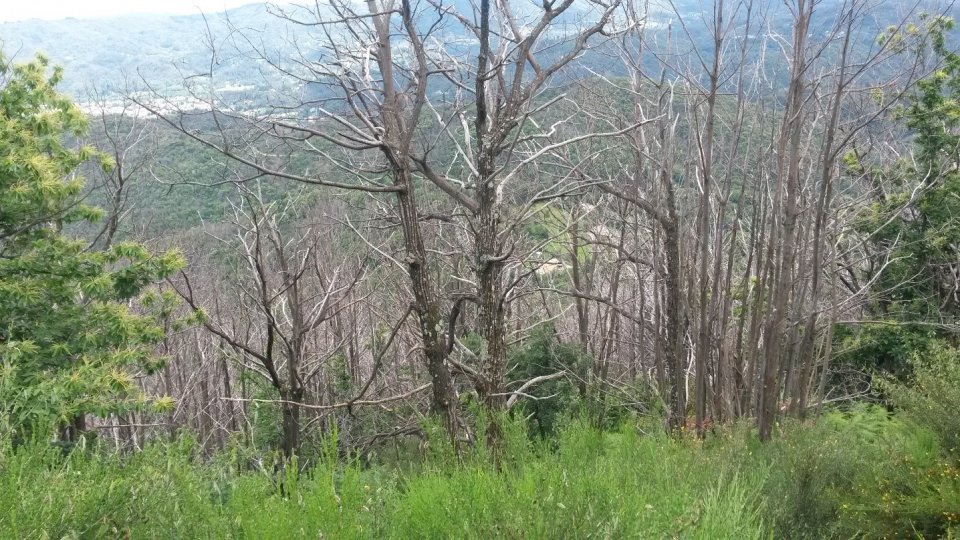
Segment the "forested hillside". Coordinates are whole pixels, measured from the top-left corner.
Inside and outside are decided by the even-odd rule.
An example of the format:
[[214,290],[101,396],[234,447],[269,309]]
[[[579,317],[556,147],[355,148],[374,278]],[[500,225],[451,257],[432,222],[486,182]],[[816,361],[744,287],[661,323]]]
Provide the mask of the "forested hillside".
[[868,0],[688,1],[556,0],[543,3],[377,0],[362,4],[334,0],[302,5],[252,5],[220,14],[2,23],[0,65],[0,359],[0,537],[599,537],[793,538],[954,537],[960,529],[960,70],[951,9],[934,4],[896,5]]
[[[31,20],[0,23],[0,39],[8,56],[15,53],[25,61],[38,52],[48,55],[67,70],[60,89],[81,102],[88,102],[88,96],[93,90],[112,99],[122,97],[125,91],[138,88],[141,74],[148,75],[154,83],[166,86],[177,83],[184,77],[210,70],[210,57],[204,45],[212,38],[226,39],[232,25],[262,32],[268,43],[279,45],[284,41],[284,26],[268,15],[266,4],[253,4],[223,13],[180,15],[131,15],[87,19]],[[217,67],[239,85],[256,73],[256,67],[220,58]]]

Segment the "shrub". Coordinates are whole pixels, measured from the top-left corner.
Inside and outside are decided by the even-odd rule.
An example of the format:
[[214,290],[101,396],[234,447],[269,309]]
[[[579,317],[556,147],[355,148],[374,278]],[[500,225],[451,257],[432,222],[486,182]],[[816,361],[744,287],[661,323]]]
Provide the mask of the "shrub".
[[570,380],[585,381],[590,362],[590,358],[577,347],[559,342],[552,326],[548,324],[538,328],[524,346],[513,351],[510,359],[520,377],[527,380],[556,373],[560,371],[567,371],[569,376],[543,382],[526,392],[537,399],[524,399],[516,407],[525,417],[529,417],[529,427],[531,434],[546,438],[554,435],[563,416],[573,412],[580,402],[577,398],[585,389],[578,389]]
[[960,350],[942,345],[931,348],[925,355],[915,354],[911,361],[914,373],[912,384],[906,384],[888,380],[884,386],[893,405],[900,409],[917,422],[927,427],[937,435],[945,451],[955,458],[960,458],[960,376]]
[[927,473],[941,470],[943,463],[938,459],[939,449],[936,439],[929,430],[876,405],[859,405],[847,411],[829,411],[814,426],[791,425],[772,444],[754,447],[771,465],[771,476],[764,490],[768,497],[768,513],[779,536],[796,538],[914,536],[944,534],[950,524],[948,507],[957,503],[956,491]]

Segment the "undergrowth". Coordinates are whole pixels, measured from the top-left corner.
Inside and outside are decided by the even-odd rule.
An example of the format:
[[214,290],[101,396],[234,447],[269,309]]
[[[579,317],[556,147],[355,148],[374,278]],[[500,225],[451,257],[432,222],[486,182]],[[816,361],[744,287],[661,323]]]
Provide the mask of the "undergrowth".
[[341,459],[332,437],[316,461],[277,471],[263,460],[253,463],[242,447],[229,448],[211,459],[202,457],[190,437],[150,445],[141,452],[123,455],[82,444],[64,456],[62,449],[38,443],[13,447],[8,440],[0,450],[0,537],[23,538],[636,538],[670,537],[691,538],[955,537],[960,498],[960,470],[941,453],[935,434],[877,407],[862,407],[828,414],[815,423],[785,425],[773,443],[759,444],[747,429],[734,428],[701,441],[653,434],[638,421],[624,422],[617,431],[597,431],[586,421],[569,421],[553,441],[530,440],[521,422],[507,422],[505,457],[495,469],[483,448],[466,451],[459,460],[440,439],[431,441],[429,454],[408,469]]

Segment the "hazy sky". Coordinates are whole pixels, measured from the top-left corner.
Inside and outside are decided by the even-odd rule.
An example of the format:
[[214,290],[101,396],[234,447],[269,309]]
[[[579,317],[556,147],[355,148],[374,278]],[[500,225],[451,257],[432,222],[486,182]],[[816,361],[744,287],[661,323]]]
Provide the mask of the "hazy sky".
[[180,14],[211,13],[238,6],[257,2],[257,0],[0,0],[0,21],[14,21],[32,18],[59,19],[66,17],[98,17],[123,14],[140,13],[169,13]]

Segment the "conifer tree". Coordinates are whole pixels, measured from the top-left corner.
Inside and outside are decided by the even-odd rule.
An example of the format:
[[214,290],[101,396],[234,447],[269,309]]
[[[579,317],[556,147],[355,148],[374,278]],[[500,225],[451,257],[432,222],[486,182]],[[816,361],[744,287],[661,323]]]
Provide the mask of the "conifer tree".
[[[109,168],[113,163],[92,147],[76,147],[74,141],[87,130],[87,118],[73,102],[55,89],[63,74],[41,56],[22,64],[12,64],[0,54],[0,419],[20,437],[43,425],[60,425],[66,438],[73,439],[84,429],[84,419],[87,414],[100,415],[137,408],[171,406],[170,399],[146,397],[135,381],[138,374],[158,369],[163,360],[154,354],[155,344],[163,338],[163,330],[149,308],[166,304],[149,286],[182,266],[182,255],[173,251],[154,256],[142,244],[118,243],[103,251],[90,250],[83,240],[69,238],[62,230],[69,223],[98,220],[101,212],[83,203],[84,192],[80,166],[88,162]],[[134,312],[132,300],[139,298],[144,309]]]

